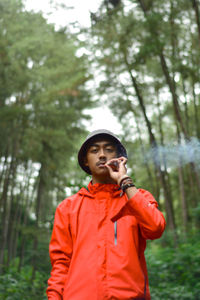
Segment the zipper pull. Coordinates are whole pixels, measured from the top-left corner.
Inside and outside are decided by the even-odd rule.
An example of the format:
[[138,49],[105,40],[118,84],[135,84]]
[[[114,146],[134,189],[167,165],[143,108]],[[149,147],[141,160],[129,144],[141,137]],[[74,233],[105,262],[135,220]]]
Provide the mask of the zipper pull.
[[117,244],[117,221],[115,221],[114,224],[114,242],[116,246]]

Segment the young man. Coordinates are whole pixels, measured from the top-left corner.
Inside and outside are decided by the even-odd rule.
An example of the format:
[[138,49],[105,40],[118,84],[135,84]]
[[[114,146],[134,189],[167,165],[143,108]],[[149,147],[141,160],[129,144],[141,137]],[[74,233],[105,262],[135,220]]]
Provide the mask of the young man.
[[146,245],[146,239],[155,239],[161,236],[165,227],[165,221],[163,215],[157,208],[157,203],[149,192],[135,187],[132,180],[127,174],[126,166],[127,158],[126,150],[117,137],[108,130],[98,130],[91,133],[81,147],[78,156],[79,163],[83,170],[92,176],[92,180],[89,184],[87,189],[83,188],[76,194],[64,200],[58,207],[56,211],[53,231],[50,246],[50,255],[52,266],[51,276],[48,282],[47,294],[49,300],[111,300],[150,299],[147,271],[144,253]]

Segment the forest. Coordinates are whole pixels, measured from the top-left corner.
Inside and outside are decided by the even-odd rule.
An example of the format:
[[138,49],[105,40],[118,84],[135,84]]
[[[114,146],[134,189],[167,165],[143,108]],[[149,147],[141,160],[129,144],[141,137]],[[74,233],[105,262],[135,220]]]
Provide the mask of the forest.
[[0,212],[0,299],[11,300],[39,300],[46,299],[46,289],[51,267],[48,250],[53,224],[55,209],[61,201],[89,183],[90,179],[78,166],[77,153],[81,144],[90,130],[86,124],[91,117],[89,110],[105,104],[117,118],[123,129],[120,138],[128,151],[128,171],[137,187],[149,190],[154,196],[166,219],[167,227],[161,239],[148,242],[145,253],[147,261],[150,287],[152,300],[169,299],[200,299],[200,127],[200,0],[102,0],[97,12],[90,14],[91,24],[89,28],[75,25],[77,30],[72,30],[72,24],[59,28],[49,23],[40,12],[26,11],[23,0],[0,0]]

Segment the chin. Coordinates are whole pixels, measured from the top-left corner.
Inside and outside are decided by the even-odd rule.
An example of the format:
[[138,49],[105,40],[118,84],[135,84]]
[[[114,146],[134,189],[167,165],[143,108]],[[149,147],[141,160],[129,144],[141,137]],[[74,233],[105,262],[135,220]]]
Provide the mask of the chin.
[[109,171],[107,169],[103,169],[103,168],[99,170],[95,172],[94,171],[94,175],[99,176],[106,176],[106,178],[109,174]]
[[100,169],[98,173],[101,174],[109,174],[109,173],[108,169],[104,168]]

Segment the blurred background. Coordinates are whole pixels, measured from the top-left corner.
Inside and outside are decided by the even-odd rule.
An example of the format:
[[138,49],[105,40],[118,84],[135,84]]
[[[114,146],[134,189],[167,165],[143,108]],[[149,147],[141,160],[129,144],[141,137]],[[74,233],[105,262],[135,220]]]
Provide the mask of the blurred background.
[[25,300],[46,299],[45,292],[51,267],[48,252],[48,246],[51,235],[55,210],[61,201],[89,183],[90,179],[80,168],[77,163],[77,152],[82,142],[89,131],[100,128],[106,128],[118,134],[129,152],[128,171],[137,186],[148,190],[154,195],[167,221],[167,229],[160,240],[148,242],[146,253],[149,273],[150,289],[153,300],[167,299],[200,299],[200,113],[200,0],[154,0],[44,1],[0,0],[0,299]]

